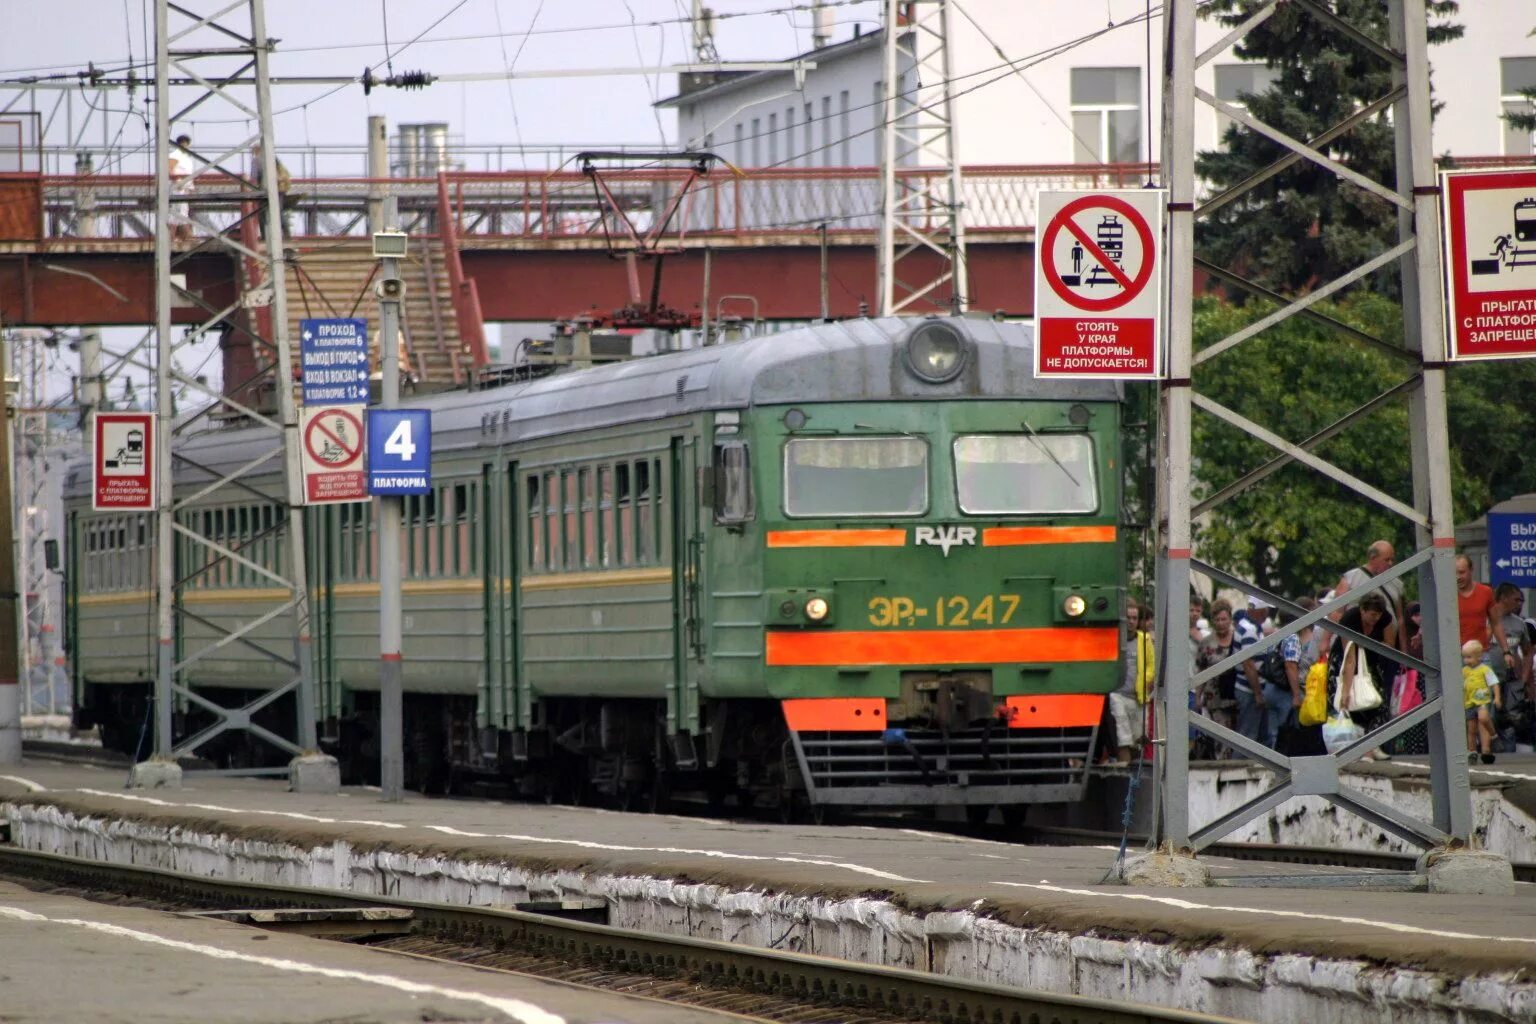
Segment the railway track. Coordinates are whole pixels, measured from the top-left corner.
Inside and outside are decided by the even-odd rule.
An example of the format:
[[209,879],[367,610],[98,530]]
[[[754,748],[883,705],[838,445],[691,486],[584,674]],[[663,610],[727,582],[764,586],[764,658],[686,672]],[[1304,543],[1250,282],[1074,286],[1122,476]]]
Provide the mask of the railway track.
[[[141,867],[108,864],[0,846],[0,876],[66,889],[89,896],[133,899],[160,910],[239,912],[219,915],[271,927],[308,924],[311,932],[360,941],[404,955],[539,976],[794,1024],[1033,1024],[1238,1024],[1229,1018],[1020,989],[907,970],[721,942],[639,933],[582,921],[500,908],[453,906],[197,877]],[[350,912],[359,929],[326,925],[326,911]]]

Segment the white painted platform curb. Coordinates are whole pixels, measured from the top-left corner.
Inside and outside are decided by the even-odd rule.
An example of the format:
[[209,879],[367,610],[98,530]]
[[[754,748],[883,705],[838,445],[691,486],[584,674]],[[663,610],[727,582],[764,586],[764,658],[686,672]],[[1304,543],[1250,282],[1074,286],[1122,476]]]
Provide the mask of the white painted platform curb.
[[360,852],[343,840],[308,848],[69,813],[51,806],[0,804],[17,847],[258,883],[320,887],[424,901],[502,906],[531,900],[581,897],[606,899],[614,926],[800,951],[1035,989],[1167,1006],[1264,1022],[1391,1020],[1400,1024],[1474,1024],[1536,1021],[1536,984],[1528,971],[1456,977],[1430,971],[1386,968],[1364,961],[1285,954],[1268,956],[1237,948],[1192,948],[1138,939],[1120,940],[1010,925],[962,911],[916,915],[881,899],[836,900],[675,882],[655,877],[529,871],[517,866],[384,850]]

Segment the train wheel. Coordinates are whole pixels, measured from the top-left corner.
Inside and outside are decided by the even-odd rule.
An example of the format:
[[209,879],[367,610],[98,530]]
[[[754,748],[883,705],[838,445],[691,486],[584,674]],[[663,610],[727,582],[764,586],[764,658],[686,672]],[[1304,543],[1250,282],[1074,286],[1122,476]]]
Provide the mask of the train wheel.
[[967,822],[973,826],[978,827],[987,825],[990,819],[992,809],[991,805],[967,805],[965,809]]

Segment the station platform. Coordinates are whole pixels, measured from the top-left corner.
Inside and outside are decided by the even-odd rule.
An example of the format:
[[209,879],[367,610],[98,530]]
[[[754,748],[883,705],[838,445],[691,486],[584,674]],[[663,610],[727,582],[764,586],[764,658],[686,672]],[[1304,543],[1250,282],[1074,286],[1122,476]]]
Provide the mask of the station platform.
[[[192,777],[181,790],[125,790],[123,772],[31,761],[0,774],[0,811],[17,846],[275,884],[320,886],[429,901],[509,905],[536,899],[602,898],[616,926],[756,944],[1096,997],[1123,999],[1260,1021],[1401,1019],[1424,1024],[1536,1020],[1536,885],[1516,883],[1514,897],[1436,895],[1363,890],[1372,872],[1206,859],[1216,878],[1285,877],[1285,886],[1151,889],[1104,883],[1118,853],[1114,847],[1028,847],[902,828],[867,825],[785,825],[411,795],[392,805],[364,787],[328,796],[291,794],[282,781]],[[1380,766],[1406,777],[1412,766]]]

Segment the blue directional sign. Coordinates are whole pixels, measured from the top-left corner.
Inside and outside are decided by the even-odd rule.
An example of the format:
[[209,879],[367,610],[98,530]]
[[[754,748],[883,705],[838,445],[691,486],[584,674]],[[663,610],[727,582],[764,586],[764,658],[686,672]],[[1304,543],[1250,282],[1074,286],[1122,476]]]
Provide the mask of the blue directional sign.
[[429,410],[371,409],[368,413],[367,430],[368,446],[368,491],[375,495],[423,495],[431,492],[430,457],[431,453],[430,414]]
[[331,405],[366,403],[369,397],[369,371],[367,323],[365,319],[337,318],[333,319],[304,319],[300,321],[300,347],[303,400],[306,405],[317,404]]
[[1510,582],[1522,587],[1536,587],[1536,513],[1490,513],[1486,516],[1489,553],[1489,581],[1493,584]]

